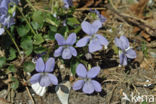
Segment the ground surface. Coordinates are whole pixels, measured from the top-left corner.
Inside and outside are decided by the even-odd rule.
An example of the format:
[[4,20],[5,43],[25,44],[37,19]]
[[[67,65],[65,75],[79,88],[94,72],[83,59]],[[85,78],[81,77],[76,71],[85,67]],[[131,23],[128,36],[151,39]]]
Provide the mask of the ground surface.
[[[99,64],[102,69],[100,75],[98,75],[97,80],[102,83],[103,91],[100,93],[95,93],[91,95],[87,95],[82,93],[82,91],[70,91],[69,104],[78,104],[82,103],[87,104],[133,104],[135,103],[122,101],[123,92],[130,96],[133,92],[135,96],[136,94],[146,95],[155,95],[155,103],[143,103],[146,104],[156,104],[156,55],[156,0],[142,0],[130,2],[132,0],[110,0],[110,3],[106,0],[78,0],[73,4],[78,7],[74,14],[77,18],[81,19],[88,12],[89,8],[96,8],[108,19],[104,24],[105,27],[99,30],[101,33],[105,33],[107,38],[112,42],[116,36],[119,36],[119,34],[123,34],[127,36],[137,53],[137,57],[135,60],[131,61],[129,65],[124,68],[118,67],[118,61],[115,59],[119,56],[111,49],[95,53],[92,60],[88,60],[94,65]],[[8,89],[4,87],[0,92],[0,104],[10,104],[6,102],[9,101],[14,104],[33,104],[27,91],[25,87],[21,87],[17,92],[11,91],[10,90],[8,95]],[[56,94],[53,90],[55,88],[49,88],[48,92],[42,97],[37,96],[32,90],[31,87],[28,87],[35,103],[36,104],[61,104]],[[69,69],[68,68],[60,69],[60,71],[63,79],[69,80],[68,76],[70,75]],[[44,6],[48,5],[47,1],[42,0],[37,3],[33,4],[38,8],[44,8]],[[148,50],[147,54],[141,50],[143,41]],[[152,1],[152,4],[148,3],[148,1]],[[113,46],[111,43],[109,47]],[[6,98],[6,101],[2,98]]]

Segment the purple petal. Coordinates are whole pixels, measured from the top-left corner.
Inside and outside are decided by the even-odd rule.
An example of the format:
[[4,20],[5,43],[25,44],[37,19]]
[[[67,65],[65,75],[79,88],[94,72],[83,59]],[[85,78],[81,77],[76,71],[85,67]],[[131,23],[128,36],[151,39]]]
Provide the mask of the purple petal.
[[71,59],[72,55],[72,54],[69,47],[68,47],[64,49],[62,54],[62,58],[65,59]]
[[83,64],[79,64],[76,69],[76,72],[78,76],[82,78],[86,78],[87,72],[87,71],[84,65]]
[[94,78],[98,75],[100,71],[100,67],[98,66],[91,68],[87,73],[87,78]]
[[64,45],[65,43],[64,37],[60,34],[58,33],[55,34],[55,38],[57,41],[58,45]]
[[81,39],[76,43],[76,47],[82,47],[86,46],[86,45],[89,41],[91,37],[90,36],[86,36]]
[[71,46],[69,47],[71,52],[71,53],[73,56],[77,56],[77,52],[75,48]]
[[102,25],[102,24],[100,20],[95,20],[92,24],[93,28],[94,26],[94,31],[96,31],[95,34],[99,29],[100,27],[101,29]]
[[100,21],[103,23],[107,20],[104,16],[100,14],[99,17]]
[[53,85],[57,85],[58,84],[58,80],[56,76],[52,74],[48,73],[48,76],[50,80]]
[[72,6],[72,0],[64,0],[64,6],[65,8],[69,8],[69,6]]
[[45,73],[46,72],[52,72],[54,70],[55,64],[55,59],[53,58],[49,58],[46,63]]
[[94,87],[92,83],[90,82],[92,81],[88,81],[84,84],[83,88],[83,92],[89,94],[93,93],[94,91]]
[[90,41],[89,46],[89,52],[92,53],[102,49],[103,48],[99,40],[95,38],[94,38]]
[[36,71],[39,72],[43,72],[45,68],[45,65],[43,59],[41,57],[37,59],[36,64]]
[[132,49],[131,48],[127,50],[126,55],[127,57],[132,59],[135,58],[136,58],[136,52]]
[[100,92],[102,91],[102,88],[100,83],[94,80],[91,80],[92,84],[93,84],[94,88],[95,91]]
[[120,55],[119,53],[120,60],[120,64],[126,66],[127,64],[127,58],[125,54],[121,53]]
[[15,24],[14,18],[10,16],[6,16],[8,17],[5,17],[3,22],[1,23],[8,28],[12,25]]
[[98,20],[94,21],[91,25],[89,22],[85,21],[83,21],[81,25],[82,29],[86,34],[91,35],[95,34],[99,29],[101,26],[101,22]]
[[91,30],[92,29],[92,25],[88,22],[87,21],[83,21],[81,24],[82,29],[86,34],[91,35],[93,34]]
[[49,76],[47,75],[49,74],[45,74],[44,76],[43,74],[40,80],[40,82],[39,82],[42,87],[48,87],[51,83],[52,85],[52,83]]
[[124,36],[122,36],[124,35],[120,36],[120,40],[122,41],[123,48],[126,49],[129,47],[129,43],[128,39]]
[[5,31],[4,28],[0,28],[0,34],[1,36],[4,32]]
[[107,46],[108,46],[108,42],[109,43],[107,39],[103,36],[98,34],[94,35],[96,36],[102,45]]
[[64,0],[64,6],[65,8],[69,8],[68,0]]
[[40,73],[36,73],[38,74],[35,74],[31,77],[30,82],[32,84],[39,82],[41,78],[41,74]]
[[96,16],[97,14],[99,16],[100,15],[99,11],[95,9]]
[[84,84],[84,80],[76,80],[78,81],[74,82],[73,86],[72,86],[74,90],[78,90],[81,89]]
[[73,45],[76,41],[76,34],[75,33],[71,33],[68,37],[66,41],[66,44],[69,45]]
[[59,48],[54,51],[54,56],[57,57],[58,57],[62,54],[63,48],[61,45]]
[[[0,5],[0,15],[3,15],[4,14],[5,16],[7,14],[8,8],[9,0],[1,0]],[[1,13],[2,13],[2,14],[1,14]]]
[[115,40],[115,45],[121,49],[124,50],[122,43],[122,41],[116,37]]

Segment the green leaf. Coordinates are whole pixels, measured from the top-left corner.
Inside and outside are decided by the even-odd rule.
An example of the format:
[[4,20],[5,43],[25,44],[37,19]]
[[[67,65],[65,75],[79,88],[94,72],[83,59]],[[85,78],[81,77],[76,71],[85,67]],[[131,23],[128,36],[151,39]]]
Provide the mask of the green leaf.
[[65,27],[60,27],[58,31],[58,33],[62,34],[63,36],[67,30],[68,27],[67,26]]
[[0,69],[6,62],[6,58],[4,57],[0,57]]
[[112,49],[113,49],[115,54],[118,54],[119,50],[114,44],[112,47]]
[[79,63],[78,61],[74,61],[74,60],[70,62],[71,70],[71,71],[74,76],[76,72],[76,68]]
[[22,41],[20,46],[24,49],[25,53],[27,56],[31,54],[33,49],[33,43],[31,39],[31,37],[24,37]]
[[18,27],[17,30],[18,33],[20,37],[22,37],[26,35],[27,35],[27,34],[30,30],[29,26],[27,24],[26,26],[22,25]]
[[36,45],[40,45],[43,41],[44,43],[44,40],[42,36],[42,34],[36,34],[34,37],[34,41],[32,42]]
[[51,17],[45,19],[46,22],[56,27],[58,27],[60,23],[59,19],[56,18],[51,16]]
[[34,12],[32,17],[33,21],[37,22],[39,24],[43,24],[44,17],[42,12],[40,11],[36,11]]
[[148,104],[146,103],[148,102],[144,101],[140,104]]
[[30,62],[25,62],[24,65],[24,71],[27,72],[32,72],[35,68],[34,62],[33,64],[30,60]]
[[78,33],[81,29],[81,26],[78,26],[78,27],[74,29],[74,33]]
[[55,32],[49,31],[48,34],[47,40],[55,40]]
[[19,87],[19,80],[18,82],[17,78],[13,77],[10,79],[14,82],[11,83],[11,87],[14,91],[15,90]]
[[9,52],[10,54],[9,53],[9,58],[6,60],[12,60],[16,58],[16,50],[14,48],[10,48]]
[[16,72],[17,70],[15,66],[15,65],[11,64],[13,65],[10,65],[8,68],[10,72]]
[[38,29],[43,27],[43,25],[41,25],[34,21],[31,22],[31,23],[34,29],[37,30],[38,30]]
[[69,18],[67,19],[67,23],[68,25],[73,26],[77,24],[81,24],[80,23],[77,19],[78,18],[72,17],[74,18]]
[[36,46],[35,48],[34,46],[34,51],[36,54],[40,54],[47,51],[47,48],[41,47],[43,46],[40,47]]
[[57,27],[53,26],[49,26],[51,31],[56,32],[57,32]]

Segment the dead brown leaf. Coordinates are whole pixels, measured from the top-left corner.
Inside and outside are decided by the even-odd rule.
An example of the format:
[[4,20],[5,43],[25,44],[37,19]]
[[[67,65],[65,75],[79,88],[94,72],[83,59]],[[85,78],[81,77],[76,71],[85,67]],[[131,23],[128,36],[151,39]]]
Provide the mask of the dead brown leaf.
[[[142,18],[143,19],[144,18],[143,13],[144,15],[144,11],[146,7],[149,0],[141,0],[137,3],[132,5],[130,8],[132,11],[133,13],[134,11],[134,13],[138,18]],[[141,36],[143,36],[147,41],[151,41],[151,39],[149,35],[143,31],[141,31]],[[136,27],[135,26],[133,32],[136,33],[141,30],[139,29],[141,28]]]
[[81,8],[86,8],[94,4],[94,0],[84,0],[84,2],[87,1],[86,4]]
[[135,4],[134,4],[129,8],[133,11],[131,12],[134,12],[135,15],[141,18],[143,18],[143,13],[146,6],[149,0],[139,0],[139,2]]

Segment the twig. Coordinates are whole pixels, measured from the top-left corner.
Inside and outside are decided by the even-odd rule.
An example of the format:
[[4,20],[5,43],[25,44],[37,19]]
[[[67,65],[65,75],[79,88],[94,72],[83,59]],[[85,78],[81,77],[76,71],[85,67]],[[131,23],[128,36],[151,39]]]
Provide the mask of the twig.
[[99,10],[105,10],[107,8],[77,8],[76,11],[84,11],[89,10],[87,11],[92,10],[96,10],[94,9]]
[[106,79],[108,80],[104,80],[102,83],[113,82],[118,82],[118,80],[110,79]]
[[[28,87],[26,85],[26,89],[29,96],[32,102],[32,104],[36,104],[35,103],[32,97]],[[26,82],[24,78],[23,81],[24,82]]]
[[139,92],[134,84],[132,84],[132,85],[137,93],[139,93]]
[[109,4],[105,6],[112,11],[117,15],[120,17],[121,17],[128,23],[132,25],[138,26],[139,28],[143,30],[148,34],[151,36],[152,36],[156,37],[156,29],[152,27],[145,23],[145,21],[139,18],[133,16],[127,15],[129,14],[120,13],[116,7],[115,7],[111,1],[113,0],[110,0],[110,4],[111,4],[110,6]]
[[111,104],[111,100],[114,92],[117,87],[118,83],[116,86],[114,86],[113,90],[112,88],[111,96],[110,96],[108,104]]
[[32,104],[36,104],[35,103],[33,99],[27,86],[26,85],[26,89],[29,96],[32,102]]

